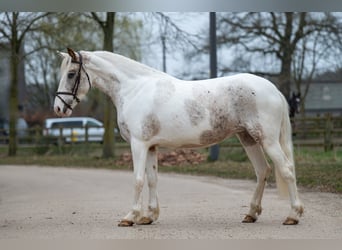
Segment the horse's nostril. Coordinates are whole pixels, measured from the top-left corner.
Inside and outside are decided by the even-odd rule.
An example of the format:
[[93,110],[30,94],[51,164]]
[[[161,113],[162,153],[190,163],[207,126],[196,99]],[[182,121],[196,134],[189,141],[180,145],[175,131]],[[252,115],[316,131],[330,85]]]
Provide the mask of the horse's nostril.
[[55,105],[54,110],[57,115],[61,113],[61,108],[58,106],[56,106]]

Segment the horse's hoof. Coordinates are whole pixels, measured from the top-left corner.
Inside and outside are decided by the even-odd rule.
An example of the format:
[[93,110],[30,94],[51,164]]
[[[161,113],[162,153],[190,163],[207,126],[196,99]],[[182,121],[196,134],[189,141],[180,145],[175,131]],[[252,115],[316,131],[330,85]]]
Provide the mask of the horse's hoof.
[[152,223],[153,221],[151,218],[147,217],[143,217],[136,223],[139,225],[148,225]]
[[294,218],[287,217],[285,221],[284,220],[283,225],[297,225],[299,221],[296,219],[292,219]]
[[249,215],[246,215],[242,222],[243,223],[254,223],[257,219]]
[[118,225],[120,227],[129,227],[133,226],[134,222],[129,220],[124,220],[124,219],[120,221]]

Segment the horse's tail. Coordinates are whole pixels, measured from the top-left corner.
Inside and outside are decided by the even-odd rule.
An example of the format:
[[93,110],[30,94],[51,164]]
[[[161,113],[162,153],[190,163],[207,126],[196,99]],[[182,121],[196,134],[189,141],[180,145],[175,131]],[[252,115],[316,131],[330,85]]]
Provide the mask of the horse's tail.
[[[295,174],[295,166],[293,154],[292,132],[291,124],[290,120],[289,115],[288,103],[283,95],[281,95],[282,100],[283,104],[283,114],[281,123],[280,138],[279,137],[281,147],[287,158],[289,162],[293,167],[293,174]],[[275,168],[275,173],[278,191],[279,195],[282,197],[288,197],[289,194],[288,191],[286,182],[279,172],[278,168]]]

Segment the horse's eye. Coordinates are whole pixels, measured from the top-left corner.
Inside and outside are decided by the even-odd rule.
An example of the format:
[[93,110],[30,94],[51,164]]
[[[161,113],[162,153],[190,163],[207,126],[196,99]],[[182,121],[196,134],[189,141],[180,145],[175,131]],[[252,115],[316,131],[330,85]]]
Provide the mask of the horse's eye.
[[75,78],[74,77],[76,73],[74,72],[69,72],[67,76],[68,78],[69,79]]

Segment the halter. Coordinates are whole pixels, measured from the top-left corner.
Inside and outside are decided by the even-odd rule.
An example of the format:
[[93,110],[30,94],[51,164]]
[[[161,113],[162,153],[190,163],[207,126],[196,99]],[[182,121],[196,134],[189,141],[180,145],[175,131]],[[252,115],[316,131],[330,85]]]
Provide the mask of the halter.
[[56,94],[55,96],[61,100],[64,103],[65,107],[71,110],[72,110],[71,104],[67,103],[60,95],[69,95],[73,97],[73,102],[75,99],[78,104],[80,101],[80,100],[77,95],[78,90],[80,83],[81,74],[81,70],[83,70],[87,77],[89,85],[89,88],[91,88],[91,85],[89,76],[85,70],[83,66],[83,63],[82,56],[78,51],[77,53],[79,56],[79,61],[72,60],[72,61],[70,62],[79,64],[79,67],[75,81],[75,83],[71,91],[72,92],[56,92]]

